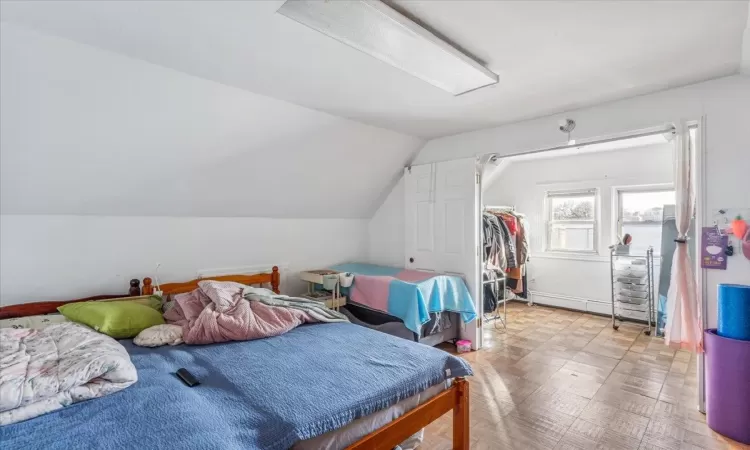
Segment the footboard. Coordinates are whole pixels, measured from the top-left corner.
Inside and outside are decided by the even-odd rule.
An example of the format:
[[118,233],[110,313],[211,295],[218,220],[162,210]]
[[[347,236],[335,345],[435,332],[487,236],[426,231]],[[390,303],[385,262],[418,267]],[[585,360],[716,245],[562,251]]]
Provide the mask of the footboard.
[[468,450],[470,445],[469,418],[469,383],[462,377],[455,378],[451,387],[419,406],[381,428],[369,434],[350,446],[348,450],[370,450],[375,449],[390,450],[417,432],[449,411],[453,410],[453,450]]

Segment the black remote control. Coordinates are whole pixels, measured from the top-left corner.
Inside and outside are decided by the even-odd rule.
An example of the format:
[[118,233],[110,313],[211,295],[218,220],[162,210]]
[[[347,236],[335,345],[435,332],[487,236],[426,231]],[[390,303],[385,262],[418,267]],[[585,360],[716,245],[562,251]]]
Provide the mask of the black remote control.
[[193,387],[200,384],[197,378],[186,369],[185,368],[181,368],[174,374],[189,387]]

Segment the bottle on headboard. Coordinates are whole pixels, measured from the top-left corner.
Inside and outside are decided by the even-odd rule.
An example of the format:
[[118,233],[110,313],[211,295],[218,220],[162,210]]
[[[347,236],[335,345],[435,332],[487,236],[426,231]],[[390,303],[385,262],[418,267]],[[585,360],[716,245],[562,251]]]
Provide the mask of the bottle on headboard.
[[143,279],[143,286],[141,290],[141,294],[144,295],[153,295],[154,293],[154,287],[152,284],[152,279],[148,277],[147,277]]
[[141,295],[140,282],[140,280],[136,279],[131,279],[130,282],[129,295],[132,296],[137,296]]

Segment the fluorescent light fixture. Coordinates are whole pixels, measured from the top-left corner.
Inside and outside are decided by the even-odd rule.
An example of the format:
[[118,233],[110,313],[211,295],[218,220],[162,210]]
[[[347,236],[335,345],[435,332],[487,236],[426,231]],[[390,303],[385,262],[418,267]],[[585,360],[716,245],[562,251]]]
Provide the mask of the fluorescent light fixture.
[[287,0],[277,12],[300,23],[402,70],[452,94],[457,95],[499,82],[498,76],[434,35],[379,0],[322,1],[318,0]]

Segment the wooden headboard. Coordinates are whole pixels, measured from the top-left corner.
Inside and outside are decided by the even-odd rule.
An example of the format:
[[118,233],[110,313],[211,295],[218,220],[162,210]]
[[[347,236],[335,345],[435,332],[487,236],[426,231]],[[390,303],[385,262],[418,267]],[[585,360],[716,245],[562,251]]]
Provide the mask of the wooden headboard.
[[[164,295],[183,293],[188,292],[197,288],[199,282],[208,279],[222,281],[231,281],[247,285],[266,284],[270,284],[273,291],[279,293],[280,277],[279,268],[275,265],[270,273],[264,273],[249,275],[229,275],[196,279],[184,282],[162,284],[160,287]],[[58,307],[68,303],[87,301],[130,297],[126,294],[115,294],[113,295],[100,295],[78,299],[59,301],[39,302],[5,306],[0,308],[0,319],[6,319],[11,318],[45,314],[56,313]]]
[[274,266],[271,273],[266,273],[247,275],[227,275],[196,279],[184,282],[162,284],[160,287],[164,295],[184,293],[189,292],[197,288],[199,282],[207,279],[219,281],[231,281],[246,285],[263,284],[270,284],[272,290],[278,294],[279,292],[280,276],[278,267]]

